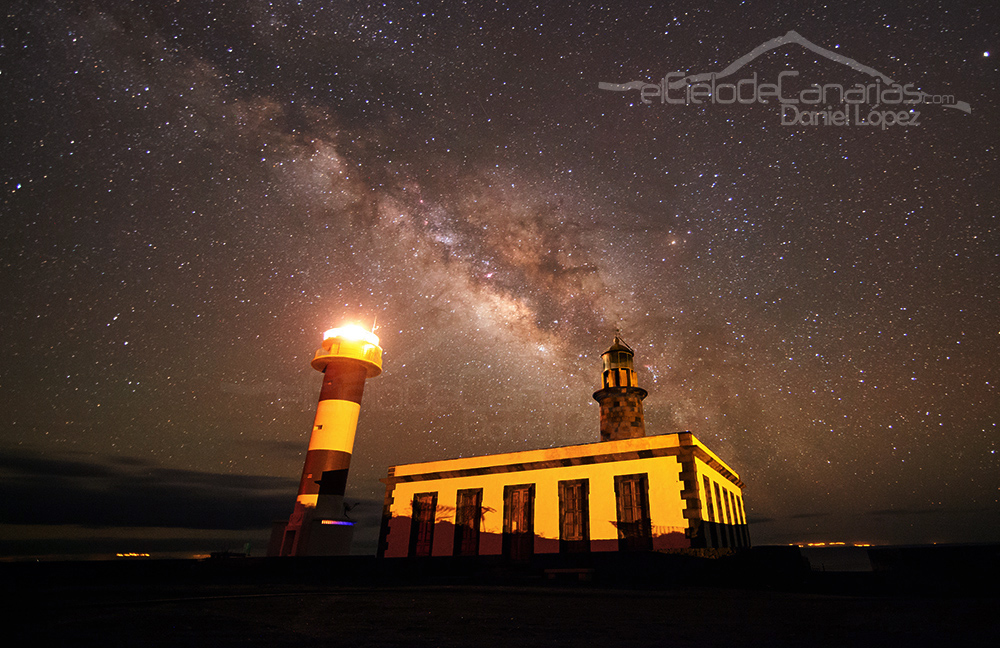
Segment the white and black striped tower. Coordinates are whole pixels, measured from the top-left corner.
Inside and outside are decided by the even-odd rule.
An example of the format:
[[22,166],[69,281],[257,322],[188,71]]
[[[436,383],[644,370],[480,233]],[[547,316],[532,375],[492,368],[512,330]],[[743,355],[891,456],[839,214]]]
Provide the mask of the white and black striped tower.
[[382,370],[382,350],[377,336],[361,327],[351,325],[326,331],[321,348],[317,350],[310,366],[324,374],[314,422],[293,513],[283,529],[279,547],[276,528],[269,551],[270,555],[292,556],[345,554],[349,552],[353,524],[344,513],[343,501],[365,381],[380,374]]
[[642,402],[648,394],[646,390],[637,386],[637,377],[633,364],[634,350],[621,340],[617,331],[612,346],[602,354],[602,388],[593,394],[593,398],[600,403],[600,435],[602,441],[611,441],[645,436]]

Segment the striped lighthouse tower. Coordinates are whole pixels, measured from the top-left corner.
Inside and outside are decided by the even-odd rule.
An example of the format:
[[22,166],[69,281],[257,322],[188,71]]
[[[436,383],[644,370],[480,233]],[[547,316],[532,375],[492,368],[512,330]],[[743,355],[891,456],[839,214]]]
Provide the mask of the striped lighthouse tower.
[[350,325],[326,331],[321,346],[310,363],[313,368],[323,373],[323,381],[294,510],[287,523],[278,523],[272,533],[269,555],[294,556],[348,554],[353,533],[353,522],[346,517],[343,501],[365,381],[380,374],[382,370],[382,350],[375,334],[357,326]]

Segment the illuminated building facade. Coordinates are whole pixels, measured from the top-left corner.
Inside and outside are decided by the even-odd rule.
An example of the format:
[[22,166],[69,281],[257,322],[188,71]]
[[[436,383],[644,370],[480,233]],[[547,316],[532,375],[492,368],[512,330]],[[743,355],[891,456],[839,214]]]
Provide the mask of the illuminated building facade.
[[378,555],[385,557],[500,555],[519,562],[538,554],[748,547],[749,539],[742,493],[743,483],[731,468],[689,432],[645,436],[642,402],[648,392],[637,386],[632,350],[618,336],[603,356],[602,388],[593,395],[601,407],[601,441],[597,443],[394,466],[388,472]]
[[273,528],[268,550],[269,556],[316,556],[349,554],[354,524],[345,513],[343,501],[365,380],[380,375],[382,369],[382,350],[375,334],[357,326],[346,326],[326,331],[321,347],[315,354],[310,366],[324,374],[321,391],[294,509],[288,521],[277,522]]

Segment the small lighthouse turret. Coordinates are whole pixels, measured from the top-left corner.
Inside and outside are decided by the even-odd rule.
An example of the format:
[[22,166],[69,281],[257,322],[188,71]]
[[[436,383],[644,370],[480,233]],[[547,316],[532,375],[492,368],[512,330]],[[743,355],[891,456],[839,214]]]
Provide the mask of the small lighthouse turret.
[[343,501],[365,381],[380,374],[382,370],[382,350],[377,336],[361,327],[350,325],[325,331],[322,344],[310,363],[313,368],[323,373],[323,381],[293,513],[287,522],[278,522],[272,533],[268,555],[293,556],[316,555],[339,555],[349,553],[354,524],[345,515]]
[[593,394],[593,398],[600,404],[600,432],[602,441],[611,441],[645,436],[642,402],[649,393],[638,386],[636,373],[633,365],[634,351],[616,333],[612,346],[602,354],[602,388]]

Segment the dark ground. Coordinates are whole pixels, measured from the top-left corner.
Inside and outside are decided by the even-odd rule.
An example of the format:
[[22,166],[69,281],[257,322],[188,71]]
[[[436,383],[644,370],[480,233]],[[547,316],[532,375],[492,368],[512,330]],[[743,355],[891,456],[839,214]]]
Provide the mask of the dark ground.
[[916,646],[995,645],[997,628],[997,599],[870,598],[718,589],[689,589],[666,592],[616,590],[461,586],[457,587],[417,587],[288,592],[274,587],[265,592],[200,592],[201,596],[143,600],[98,598],[48,601],[39,625],[16,632],[14,645],[121,646],[556,646]]
[[923,570],[919,573],[818,573],[765,564],[717,569],[721,561],[663,562],[659,560],[615,565],[613,579],[602,564],[582,572],[546,572],[544,565],[513,569],[448,561],[428,562],[418,569],[400,563],[333,559],[233,559],[214,564],[209,561],[148,561],[144,563],[75,563],[1,566],[9,645],[18,646],[550,646],[951,646],[993,645],[1000,630],[1000,602],[991,572],[959,575]]

